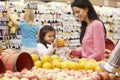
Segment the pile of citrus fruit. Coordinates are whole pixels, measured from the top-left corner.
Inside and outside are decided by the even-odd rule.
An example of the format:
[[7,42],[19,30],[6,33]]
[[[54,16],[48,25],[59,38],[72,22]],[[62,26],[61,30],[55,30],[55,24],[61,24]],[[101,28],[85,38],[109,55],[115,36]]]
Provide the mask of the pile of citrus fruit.
[[69,60],[63,60],[57,55],[51,55],[53,56],[46,55],[41,58],[41,61],[39,58],[37,55],[38,54],[31,54],[32,58],[34,62],[34,66],[38,67],[36,68],[52,69],[57,68],[62,69],[77,70],[87,70],[100,71],[104,71],[97,65],[100,63],[106,63],[104,61],[98,62],[96,60],[92,59],[88,60],[84,58],[79,59],[79,61],[78,62],[74,62]]

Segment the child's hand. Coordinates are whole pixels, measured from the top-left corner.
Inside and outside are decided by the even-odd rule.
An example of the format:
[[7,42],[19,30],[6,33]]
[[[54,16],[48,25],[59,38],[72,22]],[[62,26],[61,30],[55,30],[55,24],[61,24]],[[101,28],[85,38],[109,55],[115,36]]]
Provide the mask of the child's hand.
[[52,44],[53,47],[57,46],[57,39],[55,39]]

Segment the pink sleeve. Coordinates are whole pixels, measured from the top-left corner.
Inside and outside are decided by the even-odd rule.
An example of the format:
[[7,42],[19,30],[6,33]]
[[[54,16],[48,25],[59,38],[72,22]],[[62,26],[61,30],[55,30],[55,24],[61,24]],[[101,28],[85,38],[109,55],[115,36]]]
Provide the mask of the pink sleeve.
[[94,51],[93,55],[89,56],[88,59],[92,59],[91,58],[98,60],[96,61],[102,60],[104,55],[105,45],[104,32],[103,24],[99,21],[98,20],[95,24],[94,22],[93,29],[93,37],[94,43],[93,41],[94,47]]

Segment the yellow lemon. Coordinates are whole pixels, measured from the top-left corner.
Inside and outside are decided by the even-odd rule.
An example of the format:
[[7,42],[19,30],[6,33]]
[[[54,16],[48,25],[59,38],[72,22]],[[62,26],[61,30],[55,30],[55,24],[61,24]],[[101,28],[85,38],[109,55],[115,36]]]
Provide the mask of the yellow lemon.
[[86,63],[84,67],[85,70],[95,70],[96,68],[96,64],[93,63],[89,61],[87,62]]
[[86,58],[82,58],[78,61],[80,62],[78,63],[85,62],[88,60]]
[[34,66],[38,66],[36,67],[41,68],[41,64],[42,66],[41,61],[37,60],[39,61],[34,62]]
[[63,59],[59,57],[59,59],[58,59],[61,63],[63,60]]
[[39,58],[37,54],[31,54],[32,60],[35,62],[39,60]]
[[71,65],[69,60],[64,60],[66,61],[61,62],[61,68],[64,69],[70,69],[70,65]]
[[61,63],[58,59],[54,59],[52,62],[52,68],[61,68]]
[[51,57],[48,55],[46,55],[42,57],[41,60],[42,64],[46,62],[50,62],[51,61]]
[[90,59],[87,61],[94,62],[96,63],[97,61],[94,59]]
[[57,55],[52,55],[51,58],[51,60],[58,59],[59,59],[59,56]]
[[45,62],[42,66],[42,68],[49,69],[53,68],[52,67],[51,63],[49,62]]
[[104,70],[99,66],[100,62],[101,64],[105,64],[107,62],[103,61],[99,61],[98,63],[97,61],[97,65],[95,70],[98,71],[99,71],[103,72]]
[[98,64],[97,67],[96,66],[95,71],[98,71],[103,72],[104,71],[101,67],[100,68]]
[[13,25],[12,21],[9,21],[8,24],[9,27],[12,27],[12,23]]
[[70,69],[79,70],[79,64],[75,62],[70,62]]
[[86,62],[87,64],[87,59],[83,58],[81,58],[78,63],[79,63],[80,69],[84,69],[85,67]]

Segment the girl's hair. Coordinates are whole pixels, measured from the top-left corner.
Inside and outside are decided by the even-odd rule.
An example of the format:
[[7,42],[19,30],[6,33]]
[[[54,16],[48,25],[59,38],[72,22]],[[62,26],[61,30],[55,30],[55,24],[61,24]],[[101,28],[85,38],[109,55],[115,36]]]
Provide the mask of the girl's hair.
[[[54,27],[53,27],[49,25],[45,25],[40,29],[38,37],[39,38],[39,42],[43,44],[44,46],[45,44],[46,49],[47,47],[48,49],[47,44],[50,44],[44,40],[45,35],[49,32],[55,32],[55,31]],[[54,36],[55,38],[56,33]]]
[[[90,2],[89,0],[74,0],[74,1],[71,5],[71,7],[78,7],[83,9],[88,8],[89,10],[87,14],[88,14],[89,21],[90,20],[96,20],[96,19],[101,21],[104,27],[105,36],[106,38],[106,31],[105,27],[103,23],[99,18],[94,8]],[[82,45],[82,40],[85,33],[86,27],[87,27],[87,23],[85,21],[81,21],[81,31],[80,38],[80,42]]]
[[29,23],[30,26],[34,26],[35,25],[34,18],[34,14],[33,10],[29,9],[26,9],[24,14],[25,20],[25,21]]

